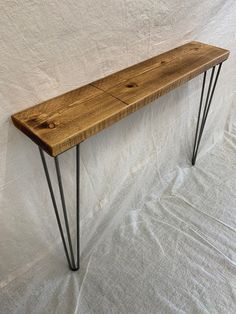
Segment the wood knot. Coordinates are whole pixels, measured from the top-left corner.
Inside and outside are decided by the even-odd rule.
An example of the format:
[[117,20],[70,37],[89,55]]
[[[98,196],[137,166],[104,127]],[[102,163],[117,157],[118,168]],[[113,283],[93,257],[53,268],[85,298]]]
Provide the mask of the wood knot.
[[55,124],[52,122],[51,121],[48,125],[49,128],[51,129],[55,128]]
[[139,85],[135,84],[137,83],[131,82],[127,84],[126,87],[129,88],[137,87]]

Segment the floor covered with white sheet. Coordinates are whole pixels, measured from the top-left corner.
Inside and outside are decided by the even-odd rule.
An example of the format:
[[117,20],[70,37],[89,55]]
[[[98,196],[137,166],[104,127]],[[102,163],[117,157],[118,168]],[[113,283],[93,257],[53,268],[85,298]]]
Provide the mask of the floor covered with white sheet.
[[82,258],[82,267],[80,272],[71,272],[67,269],[61,248],[45,256],[25,271],[11,280],[2,288],[1,299],[1,313],[236,313],[236,150],[236,132],[225,132],[223,141],[198,160],[195,167],[177,168],[160,182],[156,182],[145,198],[140,202],[140,206],[116,217],[116,224],[112,219],[106,223],[106,230],[91,250],[87,257]]

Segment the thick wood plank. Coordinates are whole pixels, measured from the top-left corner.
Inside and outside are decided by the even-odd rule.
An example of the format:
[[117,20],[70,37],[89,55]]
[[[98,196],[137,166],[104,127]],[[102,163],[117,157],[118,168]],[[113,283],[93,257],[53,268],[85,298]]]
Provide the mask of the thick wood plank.
[[197,42],[192,42],[118,72],[107,77],[52,99],[13,115],[12,119],[16,127],[18,128],[44,149],[50,155],[55,156],[74,146],[82,141],[114,123],[148,103],[212,67],[217,64],[226,60],[229,55],[229,51],[227,50]]
[[193,41],[186,44],[159,55],[127,68],[92,83],[91,84],[105,91],[106,91],[119,84],[123,82],[131,79],[145,72],[155,69],[155,68],[168,65],[169,62],[173,62],[175,60],[179,60],[186,57],[186,56],[190,55],[194,58],[198,58],[200,54],[203,54],[207,51],[214,53],[219,57],[227,51],[224,49],[208,45],[199,42]]
[[202,46],[197,50],[189,51],[183,55],[182,54],[175,58],[149,71],[148,71],[124,81],[119,84],[114,84],[114,86],[106,91],[110,93],[109,94],[129,105],[134,105],[137,109],[159,97],[167,93],[171,90],[190,80],[206,70],[219,63],[222,61],[222,55],[218,53],[220,52],[219,49],[214,49],[210,46]]
[[90,97],[86,96],[86,99],[73,97],[71,98],[67,95],[64,103],[61,98],[42,103],[12,116],[14,124],[47,152],[51,155],[55,156],[81,142],[85,139],[100,131],[116,121],[122,119],[122,109],[127,105],[122,102],[92,86],[88,85],[79,89],[74,94],[82,96],[81,89],[87,89],[90,93]]

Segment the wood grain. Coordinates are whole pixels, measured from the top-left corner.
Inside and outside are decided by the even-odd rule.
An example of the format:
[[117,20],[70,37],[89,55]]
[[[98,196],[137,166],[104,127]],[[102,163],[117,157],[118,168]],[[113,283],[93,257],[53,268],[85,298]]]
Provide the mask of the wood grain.
[[197,42],[191,42],[113,74],[109,76],[47,101],[15,114],[12,116],[13,124],[18,128],[46,151],[50,156],[56,156],[109,126],[173,89],[190,80],[213,66],[225,61],[229,55],[229,51],[224,49]]

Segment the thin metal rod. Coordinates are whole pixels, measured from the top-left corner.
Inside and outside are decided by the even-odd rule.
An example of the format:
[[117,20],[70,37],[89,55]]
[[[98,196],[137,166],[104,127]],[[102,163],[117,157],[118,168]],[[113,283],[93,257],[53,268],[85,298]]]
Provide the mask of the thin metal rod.
[[44,154],[42,149],[39,146],[39,150],[43,165],[47,181],[51,197],[53,205],[54,211],[55,211],[56,219],[58,224],[59,230],[61,237],[67,260],[68,263],[70,268],[72,268],[68,252],[64,235],[61,223],[55,198],[54,194],[50,177]]
[[[202,118],[200,129],[198,135],[198,130],[199,126],[201,113],[202,107],[202,100],[204,89],[204,85],[202,88],[202,92],[200,104],[199,109],[197,127],[195,137],[193,153],[192,160],[192,165],[195,165],[196,160],[198,151],[202,136],[203,132],[206,122],[210,107],[213,97],[216,86],[221,68],[222,64],[223,63],[220,63],[217,72],[216,77],[213,84],[213,88],[211,90],[214,75],[215,67],[213,67],[211,75],[206,99],[203,113]],[[205,85],[205,79],[203,82],[204,82]],[[204,72],[204,76],[205,78],[205,74]]]
[[212,69],[212,70],[209,83],[208,87],[207,96],[205,101],[205,105],[203,114],[203,118],[205,117],[207,109],[209,98],[211,92],[211,88],[214,76],[215,69],[215,65]]
[[[199,147],[203,132],[207,118],[211,103],[215,89],[218,78],[220,71],[222,63],[221,63],[218,68],[217,74],[213,85],[213,87],[212,91],[211,88],[213,77],[214,76],[211,76],[208,93],[203,115],[202,119],[201,128],[199,133],[199,137],[198,140],[195,154],[194,161],[196,161],[196,158]],[[212,74],[214,74],[214,71],[212,71]],[[211,95],[209,92],[211,89]],[[210,95],[210,100],[209,99],[209,95]]]
[[208,114],[210,107],[213,97],[216,86],[220,72],[222,65],[222,63],[220,63],[218,67],[217,73],[216,76],[213,87],[210,98],[209,103],[207,109],[206,116],[205,114],[204,124],[203,128],[204,128]]
[[199,133],[198,141],[196,150],[198,150],[198,148],[201,138],[205,123],[202,122],[206,120],[209,109],[208,110],[209,106],[208,104],[209,102],[209,98],[211,91],[212,82],[214,77],[215,67],[215,65],[212,69],[210,80],[208,88],[207,96],[205,102],[204,110],[202,118],[202,121]]
[[66,231],[70,254],[69,254],[66,241],[64,234],[56,201],[48,169],[46,161],[43,150],[39,146],[39,149],[44,169],[49,189],[54,209],[57,221],[65,252],[67,260],[69,267],[73,272],[79,269],[80,265],[80,224],[79,206],[80,202],[79,196],[80,186],[80,156],[79,143],[76,147],[76,231],[77,235],[76,238],[77,246],[76,244],[77,250],[77,264],[75,261],[72,242],[71,239],[69,224],[67,213],[64,193],[60,168],[58,157],[54,158],[56,170],[58,184],[60,195]]
[[55,160],[55,164],[57,176],[59,189],[61,198],[61,201],[63,212],[65,222],[66,232],[67,230],[67,235],[69,246],[72,264],[72,266],[71,270],[75,270],[76,268],[75,263],[73,250],[71,238],[69,224],[67,214],[65,199],[64,194],[63,188],[61,175],[59,163],[58,156],[57,156],[53,159]]
[[[201,113],[203,100],[205,86],[206,76],[207,72],[205,71],[204,73],[202,87],[200,102],[199,110],[198,114],[198,118],[196,130],[194,143],[193,156],[194,157],[196,149],[196,145],[198,136],[200,120]],[[193,164],[193,160],[192,158],[192,162]]]
[[79,143],[76,147],[76,212],[77,230],[77,267],[75,268],[79,269],[80,267],[80,148]]

